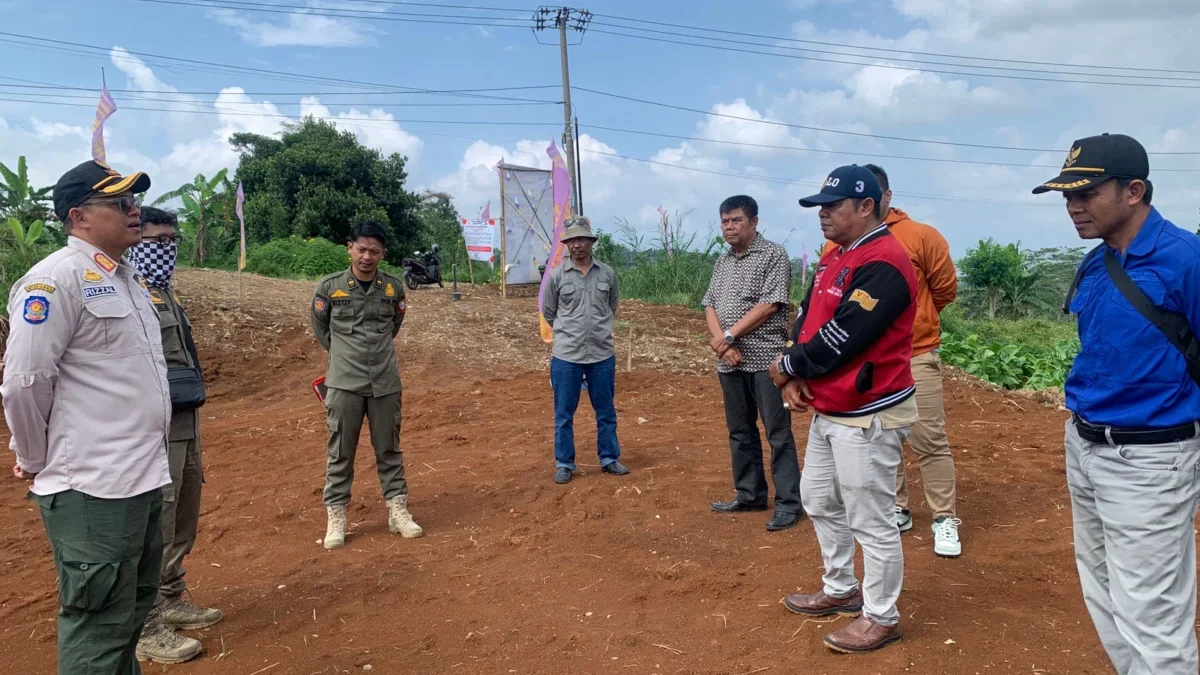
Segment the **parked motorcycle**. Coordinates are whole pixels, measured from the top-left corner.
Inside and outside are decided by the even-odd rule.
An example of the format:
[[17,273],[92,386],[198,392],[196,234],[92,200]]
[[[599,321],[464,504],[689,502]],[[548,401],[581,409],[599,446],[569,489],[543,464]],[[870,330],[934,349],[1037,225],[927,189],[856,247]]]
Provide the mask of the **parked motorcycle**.
[[415,250],[413,257],[404,258],[402,262],[406,286],[411,290],[416,290],[420,285],[436,283],[439,287],[444,287],[442,283],[440,258],[438,257],[441,247],[435,243],[430,251],[424,253]]

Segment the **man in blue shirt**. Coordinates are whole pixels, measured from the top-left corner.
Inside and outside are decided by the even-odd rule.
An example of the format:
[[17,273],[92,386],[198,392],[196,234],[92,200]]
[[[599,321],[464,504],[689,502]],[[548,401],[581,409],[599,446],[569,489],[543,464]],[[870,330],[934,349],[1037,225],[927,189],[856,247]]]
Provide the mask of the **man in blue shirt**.
[[1197,594],[1195,522],[1200,495],[1200,387],[1190,374],[1183,353],[1126,298],[1113,279],[1122,270],[1156,307],[1185,317],[1194,331],[1200,327],[1200,238],[1165,220],[1153,206],[1148,157],[1142,145],[1128,136],[1104,134],[1075,141],[1059,176],[1033,190],[1063,192],[1067,209],[1080,238],[1104,240],[1081,264],[1068,306],[1077,317],[1081,348],[1066,382],[1066,403],[1072,414],[1065,431],[1067,482],[1071,494],[1076,558],[1084,599],[1105,650],[1120,675],[1195,675],[1200,669],[1195,628]]

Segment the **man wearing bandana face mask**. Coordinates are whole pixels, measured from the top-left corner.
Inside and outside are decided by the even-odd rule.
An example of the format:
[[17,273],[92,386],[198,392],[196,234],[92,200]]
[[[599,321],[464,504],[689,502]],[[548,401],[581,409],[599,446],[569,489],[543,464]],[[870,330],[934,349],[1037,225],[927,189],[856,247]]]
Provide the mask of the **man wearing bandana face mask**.
[[[137,657],[161,663],[181,663],[199,655],[203,647],[198,640],[178,635],[175,630],[196,630],[216,624],[224,615],[219,609],[197,607],[182,596],[186,587],[183,559],[192,549],[197,535],[203,478],[199,437],[199,417],[196,409],[183,410],[175,409],[172,413],[167,457],[172,484],[163,488],[162,536],[163,540],[163,557],[158,596],[154,607],[147,619],[137,647]],[[191,326],[171,285],[178,252],[177,216],[171,212],[151,207],[142,207],[143,241],[127,250],[126,259],[146,281],[151,300],[158,313],[164,354],[168,368],[198,367],[191,338]]]

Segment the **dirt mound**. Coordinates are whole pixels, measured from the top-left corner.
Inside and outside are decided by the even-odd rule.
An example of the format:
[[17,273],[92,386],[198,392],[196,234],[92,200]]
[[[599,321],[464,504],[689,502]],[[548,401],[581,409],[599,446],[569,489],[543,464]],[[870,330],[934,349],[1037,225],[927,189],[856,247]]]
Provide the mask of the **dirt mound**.
[[[332,553],[320,548],[325,431],[322,409],[307,386],[325,365],[306,322],[312,285],[245,277],[205,271],[180,275],[213,395],[203,411],[206,482],[200,539],[188,565],[189,585],[197,600],[225,609],[226,621],[200,633],[205,656],[171,672],[300,675],[372,671],[384,673],[691,673],[1105,673],[1107,666],[1082,604],[1072,556],[1071,524],[1061,453],[1062,412],[956,378],[947,381],[947,410],[958,469],[964,557],[954,561],[934,558],[927,509],[916,507],[916,528],[904,538],[907,567],[901,602],[905,640],[876,654],[845,658],[826,651],[819,638],[845,620],[827,623],[790,616],[779,604],[784,594],[820,585],[821,559],[810,524],[772,535],[762,529],[768,514],[728,517],[711,513],[709,503],[730,493],[729,458],[720,393],[705,342],[702,316],[683,309],[623,304],[619,340],[618,408],[624,459],[635,471],[622,479],[601,474],[596,466],[594,421],[585,403],[576,421],[581,473],[568,487],[552,484],[552,402],[532,298],[503,300],[483,288],[452,304],[448,289],[414,291],[399,346],[405,383],[403,444],[415,515],[428,534],[408,541],[389,534],[368,447],[362,446],[346,548]],[[50,672],[54,658],[55,577],[44,532],[22,484],[0,482],[0,672]],[[809,418],[796,419],[797,440],[803,448]],[[909,461],[914,494],[921,493],[916,461]],[[629,372],[628,326],[633,326],[633,368]]]

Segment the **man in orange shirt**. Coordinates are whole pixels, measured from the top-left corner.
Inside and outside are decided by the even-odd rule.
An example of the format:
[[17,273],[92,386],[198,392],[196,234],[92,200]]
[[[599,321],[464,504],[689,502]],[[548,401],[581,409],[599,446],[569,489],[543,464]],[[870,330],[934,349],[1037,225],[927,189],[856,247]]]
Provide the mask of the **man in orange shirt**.
[[[935,228],[909,219],[903,211],[889,207],[892,194],[886,172],[879,166],[867,163],[866,168],[876,176],[883,190],[882,209],[887,214],[884,223],[908,253],[916,273],[918,289],[911,370],[915,381],[919,420],[912,428],[909,445],[918,456],[925,494],[933,516],[934,551],[940,557],[956,557],[962,554],[958,530],[961,521],[956,517],[955,504],[956,487],[954,465],[946,432],[940,348],[940,312],[955,299],[957,292],[957,276],[947,241]],[[905,468],[902,462],[897,473],[896,524],[902,532],[912,528]]]

